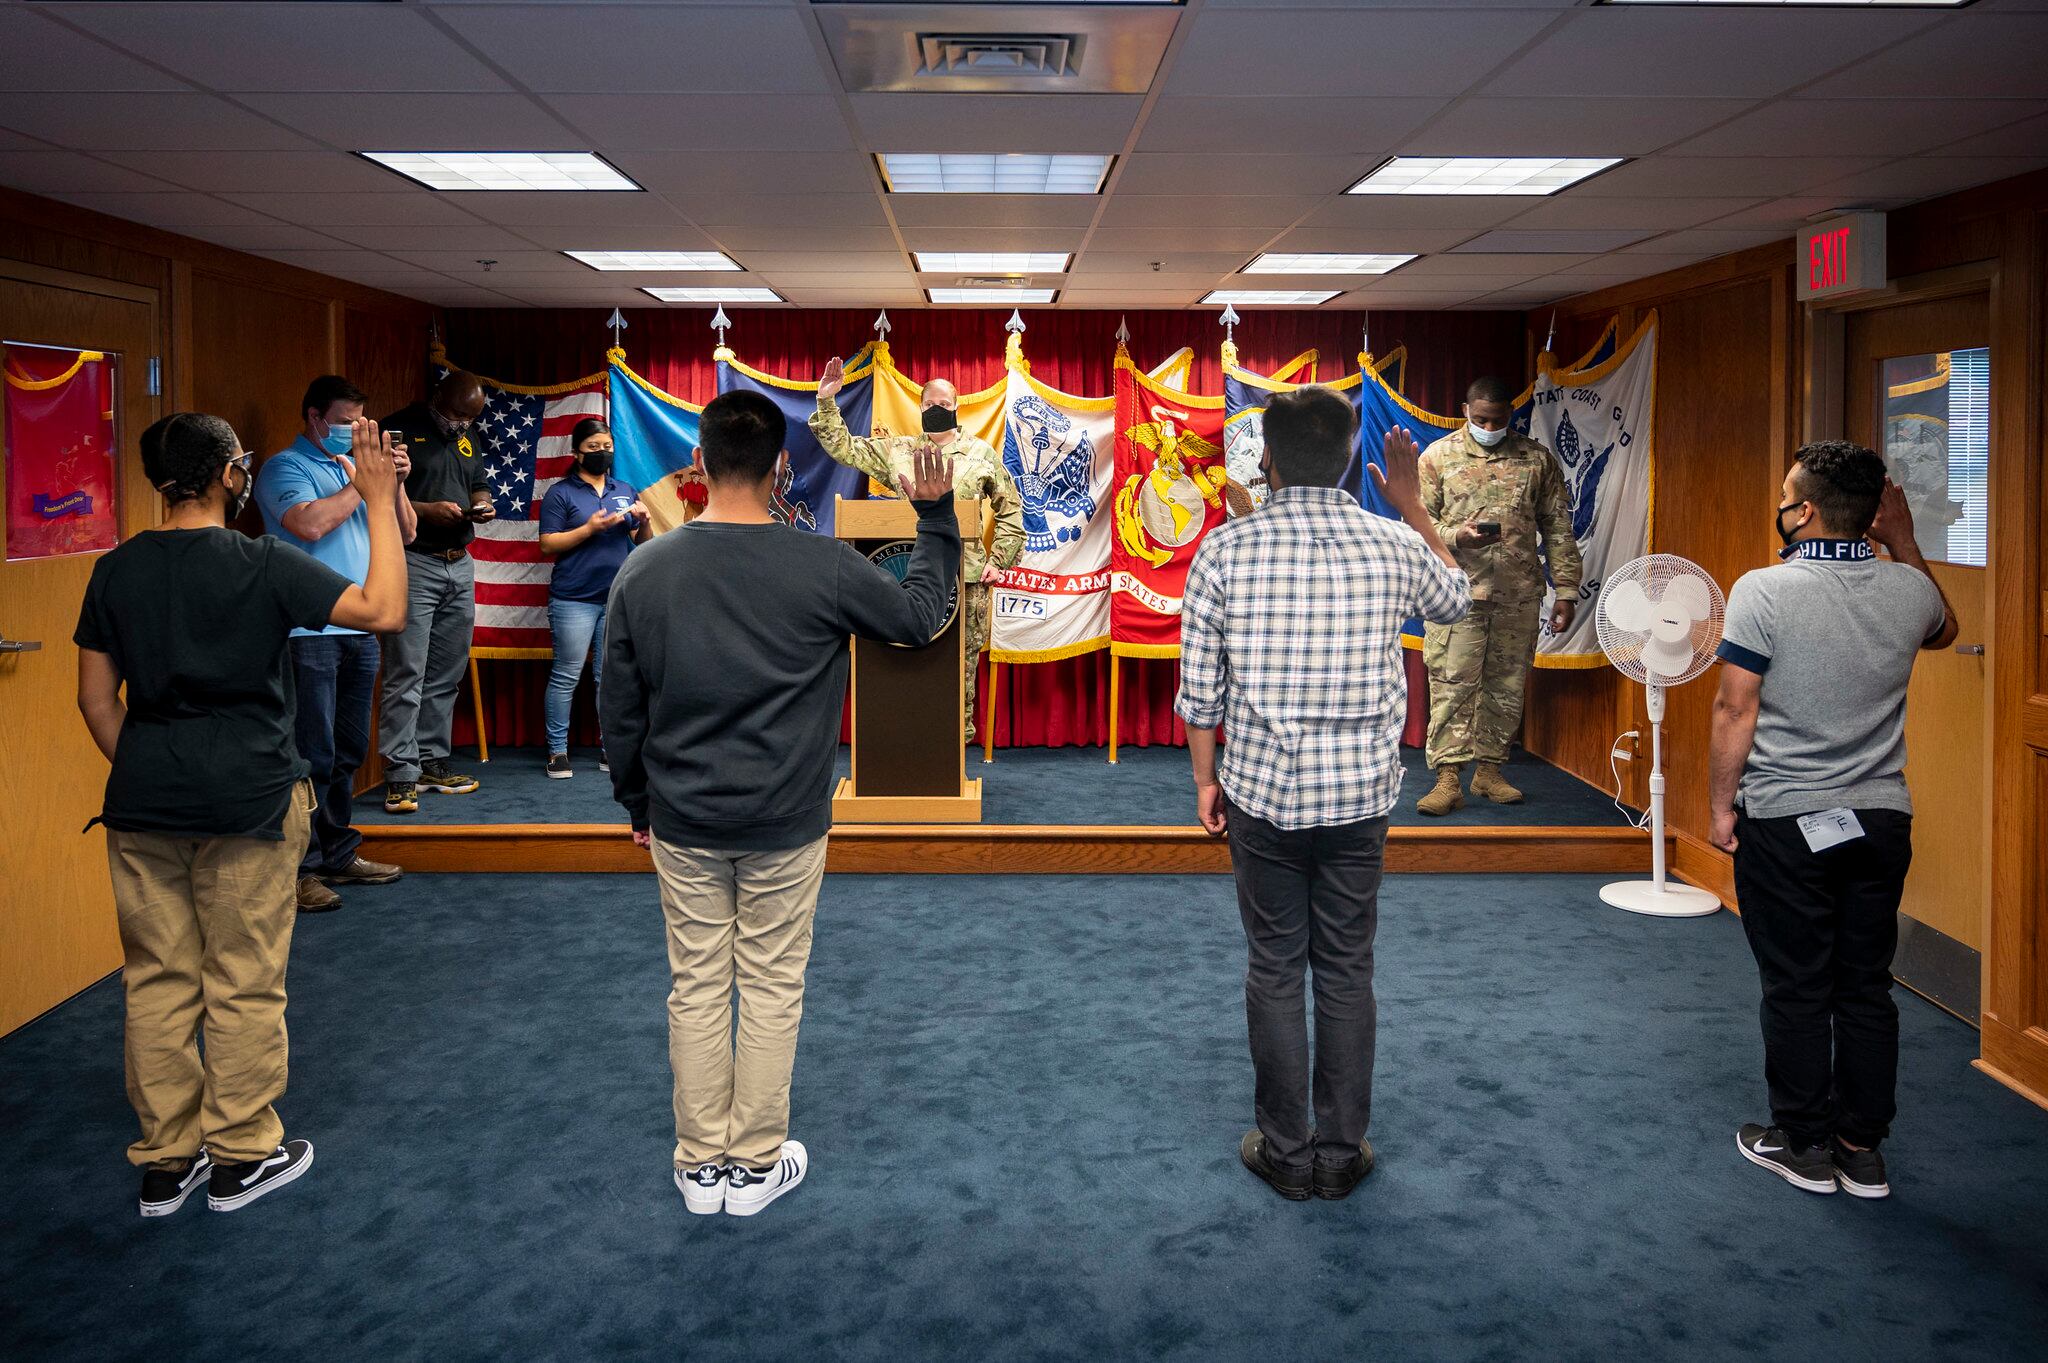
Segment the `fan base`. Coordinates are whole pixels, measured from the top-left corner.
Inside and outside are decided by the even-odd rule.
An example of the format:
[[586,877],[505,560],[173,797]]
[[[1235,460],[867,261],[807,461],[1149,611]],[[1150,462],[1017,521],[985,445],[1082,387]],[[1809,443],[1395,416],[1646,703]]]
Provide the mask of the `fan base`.
[[1720,900],[1710,892],[1695,887],[1667,882],[1661,887],[1653,881],[1613,882],[1600,888],[1600,897],[1608,905],[1644,915],[1668,917],[1691,917],[1712,914],[1721,908]]

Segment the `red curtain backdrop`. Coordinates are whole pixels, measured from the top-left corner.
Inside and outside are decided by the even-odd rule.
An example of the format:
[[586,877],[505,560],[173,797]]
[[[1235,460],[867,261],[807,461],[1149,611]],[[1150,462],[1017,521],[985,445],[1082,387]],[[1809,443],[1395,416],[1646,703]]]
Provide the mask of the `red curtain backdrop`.
[[[1454,412],[1470,379],[1495,373],[1519,388],[1528,376],[1524,316],[1518,312],[1300,311],[1249,312],[1234,330],[1241,365],[1268,373],[1306,349],[1320,350],[1319,377],[1332,380],[1354,370],[1368,324],[1375,354],[1406,346],[1405,395],[1429,411]],[[1024,352],[1035,378],[1082,397],[1110,395],[1118,325],[1128,325],[1132,358],[1149,368],[1185,345],[1195,351],[1189,391],[1220,393],[1222,329],[1211,311],[1037,311],[1025,313]],[[443,330],[449,360],[484,376],[518,384],[553,384],[600,370],[610,341],[606,309],[472,310],[448,310]],[[1061,662],[1003,667],[994,730],[998,746],[1102,745],[1107,742],[1111,660],[1106,651]],[[915,377],[947,377],[965,391],[983,389],[1001,380],[1007,309],[948,309],[892,312],[888,340],[898,368]],[[874,338],[875,309],[800,311],[732,308],[728,343],[744,362],[771,373],[807,379],[835,355],[847,357]],[[632,368],[671,394],[699,404],[716,395],[712,308],[629,309],[623,341]],[[1185,742],[1172,706],[1178,675],[1175,661],[1124,659],[1118,742],[1141,746]],[[489,736],[497,744],[533,745],[542,742],[541,699],[548,663],[485,660],[482,669]],[[581,746],[598,741],[586,679],[573,712],[571,742]],[[465,695],[457,712],[456,742],[474,742],[470,699]],[[1410,733],[1420,718],[1411,704]]]

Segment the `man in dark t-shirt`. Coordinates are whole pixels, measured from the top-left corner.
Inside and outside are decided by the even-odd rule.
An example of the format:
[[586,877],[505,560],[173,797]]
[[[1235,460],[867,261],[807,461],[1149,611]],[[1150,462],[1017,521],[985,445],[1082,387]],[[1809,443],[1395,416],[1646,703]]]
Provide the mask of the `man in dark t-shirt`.
[[478,527],[494,520],[485,453],[476,423],[485,401],[480,381],[456,370],[443,377],[430,399],[387,416],[381,425],[409,450],[411,465],[404,490],[417,515],[418,531],[406,550],[409,608],[403,630],[382,640],[383,675],[377,737],[387,779],[386,812],[416,813],[420,788],[452,795],[476,790],[478,780],[450,769],[453,705],[468,662],[475,617],[474,574],[468,548]]
[[143,467],[168,504],[165,523],[105,554],[94,566],[73,638],[79,647],[79,705],[97,746],[112,764],[102,812],[124,959],[127,1090],[143,1129],[128,1158],[144,1170],[140,1208],[144,1217],[174,1213],[205,1177],[212,1208],[232,1211],[304,1174],[313,1159],[310,1141],[285,1141],[274,1104],[286,1080],[285,967],[296,911],[297,871],[308,840],[314,795],[294,739],[294,699],[287,641],[293,628],[390,631],[403,625],[405,590],[392,451],[372,422],[353,425],[354,483],[369,511],[370,563],[362,586],[272,536],[252,539],[228,528],[254,486],[249,460],[230,428],[217,417],[181,412],[154,424],[141,437]]

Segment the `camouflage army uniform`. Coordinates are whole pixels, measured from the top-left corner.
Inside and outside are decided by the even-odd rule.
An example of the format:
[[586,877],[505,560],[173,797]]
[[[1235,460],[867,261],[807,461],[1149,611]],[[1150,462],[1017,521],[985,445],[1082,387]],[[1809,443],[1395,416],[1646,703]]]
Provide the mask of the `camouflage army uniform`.
[[[1543,444],[1513,431],[1490,451],[1478,444],[1464,425],[1423,452],[1418,468],[1423,507],[1471,581],[1471,613],[1453,625],[1426,625],[1424,657],[1430,680],[1430,712],[1426,757],[1430,768],[1503,762],[1520,721],[1526,680],[1537,640],[1547,583],[1537,535],[1549,553],[1559,597],[1576,601],[1582,569],[1572,522],[1571,497],[1556,459]],[[1501,538],[1489,546],[1459,547],[1455,538],[1465,523],[1499,521]]]
[[[955,491],[958,496],[985,500],[994,516],[993,548],[985,548],[982,537],[963,526],[964,554],[961,604],[967,661],[965,690],[964,741],[973,742],[976,732],[977,659],[990,639],[990,587],[982,581],[989,570],[1015,566],[1025,546],[1021,497],[998,452],[986,442],[961,430],[944,453],[955,461]],[[924,435],[875,437],[855,436],[848,428],[833,398],[821,398],[808,424],[823,449],[837,462],[852,467],[894,490],[899,476],[909,476],[913,452],[927,440]]]

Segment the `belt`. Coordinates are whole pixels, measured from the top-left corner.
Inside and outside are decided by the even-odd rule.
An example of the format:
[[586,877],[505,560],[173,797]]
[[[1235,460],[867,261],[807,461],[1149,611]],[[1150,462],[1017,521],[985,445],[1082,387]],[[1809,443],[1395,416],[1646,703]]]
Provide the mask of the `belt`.
[[459,561],[468,555],[467,547],[457,547],[444,550],[422,549],[408,546],[406,552],[432,558],[450,563]]

